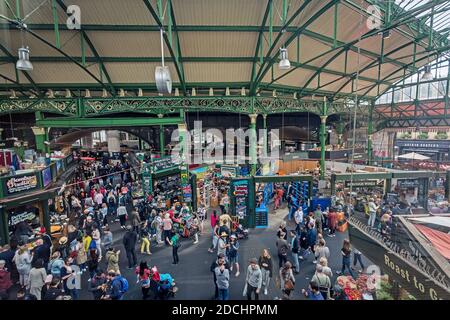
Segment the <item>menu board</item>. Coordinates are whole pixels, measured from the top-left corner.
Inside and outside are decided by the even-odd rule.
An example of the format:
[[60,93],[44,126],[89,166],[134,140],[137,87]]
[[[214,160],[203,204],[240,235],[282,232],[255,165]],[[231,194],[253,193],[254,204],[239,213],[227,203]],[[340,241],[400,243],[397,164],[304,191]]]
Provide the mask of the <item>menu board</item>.
[[37,188],[38,186],[38,182],[37,177],[33,172],[33,174],[16,177],[14,177],[8,178],[4,180],[4,190],[6,191],[6,195],[10,195],[24,191],[30,191]]
[[44,188],[48,186],[52,181],[52,178],[51,169],[49,166],[41,171],[42,175],[43,183]]
[[266,208],[256,208],[255,217],[255,224],[256,228],[267,228],[268,226],[268,209]]
[[234,184],[235,206],[235,210],[236,214],[239,218],[240,219],[244,219],[247,214],[248,202],[248,182],[247,180],[243,180],[241,181],[235,181]]
[[172,161],[172,157],[163,157],[165,158],[160,158],[152,159],[152,163],[151,164],[153,173],[157,173],[160,171],[161,171],[174,168],[178,168],[178,164],[176,164]]
[[37,208],[29,208],[25,209],[25,207],[23,210],[13,211],[9,212],[8,217],[8,224],[10,227],[16,225],[21,222],[26,221],[30,221],[36,218],[39,214],[39,212]]

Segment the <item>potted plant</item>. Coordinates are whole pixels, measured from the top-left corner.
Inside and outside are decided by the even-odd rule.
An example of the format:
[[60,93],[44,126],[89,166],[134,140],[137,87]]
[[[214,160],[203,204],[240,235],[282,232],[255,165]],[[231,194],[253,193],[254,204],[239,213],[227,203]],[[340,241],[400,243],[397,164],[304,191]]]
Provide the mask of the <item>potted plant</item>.
[[448,137],[447,132],[443,131],[439,131],[435,136],[435,139],[444,140],[448,139]]
[[412,136],[411,132],[405,132],[400,135],[400,139],[411,139],[412,137]]
[[423,140],[428,139],[428,132],[420,132],[417,137],[417,139]]

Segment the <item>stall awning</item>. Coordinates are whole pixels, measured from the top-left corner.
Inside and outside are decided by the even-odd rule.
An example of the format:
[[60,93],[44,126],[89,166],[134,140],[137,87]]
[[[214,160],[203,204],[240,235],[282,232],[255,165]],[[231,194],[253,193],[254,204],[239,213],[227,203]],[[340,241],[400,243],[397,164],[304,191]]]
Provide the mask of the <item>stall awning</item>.
[[444,257],[450,260],[450,234],[445,233],[425,226],[424,225],[416,224],[415,226],[432,244],[439,253]]
[[414,152],[410,152],[412,153],[409,153],[401,155],[398,156],[399,159],[403,159],[418,160],[426,160],[430,159],[430,157]]
[[424,223],[437,225],[442,226],[449,228],[450,228],[450,217],[438,216],[431,216],[427,217],[423,217],[411,218],[407,219],[410,220]]

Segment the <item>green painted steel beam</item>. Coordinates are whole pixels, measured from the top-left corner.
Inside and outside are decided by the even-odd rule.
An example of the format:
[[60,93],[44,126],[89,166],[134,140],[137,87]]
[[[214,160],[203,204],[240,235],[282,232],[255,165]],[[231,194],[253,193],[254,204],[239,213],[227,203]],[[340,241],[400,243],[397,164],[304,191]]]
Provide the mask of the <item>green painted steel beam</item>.
[[[434,57],[436,58],[443,52],[448,51],[446,50],[435,50],[434,53],[430,53],[430,55],[421,58],[417,60],[410,63],[409,62],[409,66],[413,65],[415,63],[430,59],[430,57],[436,56]],[[402,68],[398,69],[397,69],[386,76],[382,79],[380,80],[387,81],[388,81],[390,77],[395,74],[402,70]],[[374,87],[372,85],[367,91],[362,94],[363,97],[366,97],[368,94]],[[379,94],[381,95],[388,91],[393,86],[389,86],[383,91]],[[408,77],[413,74],[412,72],[406,75]],[[414,71],[417,72],[417,71],[418,70]]]
[[180,41],[179,30],[178,24],[177,24],[174,10],[172,4],[170,7],[170,16],[172,24],[176,34],[176,45],[175,60],[180,66],[180,70],[182,74],[182,78],[184,82],[185,81],[185,77],[183,61],[183,56],[182,54]]
[[[261,66],[256,77],[256,81],[250,89],[250,95],[254,95],[259,84],[262,80],[267,72],[268,72],[276,61],[276,57],[272,57],[272,54],[279,40],[283,36],[283,32],[280,32],[272,45],[268,51],[266,57],[269,59],[266,67],[266,62]],[[288,47],[290,43],[304,31],[311,24],[315,21],[331,7],[340,0],[332,0],[325,5],[315,13],[293,33],[288,37],[287,41],[284,42],[284,46]],[[294,13],[292,15],[283,27],[283,29],[289,26],[297,17],[307,7],[311,1],[305,0],[297,11]]]
[[[174,62],[174,64],[181,86],[181,90],[184,95],[186,95],[186,84],[184,76],[184,71],[183,66],[179,63]],[[160,18],[149,1],[150,0],[143,0],[144,3],[153,18],[159,27],[160,29],[164,29],[164,27],[162,23]],[[170,54],[173,60],[176,60],[176,56],[173,47],[170,45],[168,37],[166,33],[163,33],[163,37]]]
[[[261,50],[262,53],[263,38],[262,40],[263,35],[263,31],[268,18],[270,9],[272,4],[272,0],[268,0],[265,12],[263,18],[261,26],[261,29],[258,34],[258,38],[252,65],[251,78],[250,77],[251,85],[249,86],[252,86],[255,79],[256,68],[256,64],[258,60],[258,55]],[[263,63],[263,59],[261,54],[260,63]]]
[[[114,96],[116,95],[116,91],[113,86],[111,78],[101,58],[92,42],[86,33],[82,30],[80,30],[80,32],[83,38],[83,42],[82,43],[85,41],[94,55],[96,59],[100,66],[100,71],[101,69],[100,76],[103,72],[107,80],[109,86],[109,90],[112,95]],[[54,2],[56,1],[58,4],[68,16],[69,17],[70,16],[67,12],[67,7],[64,2],[64,0],[51,0]],[[82,47],[82,55],[83,57],[84,44]],[[83,67],[86,63],[82,63]],[[59,37],[59,30],[58,32],[58,39]],[[54,10],[56,11],[56,5]],[[57,47],[59,48],[58,44]]]
[[[258,57],[254,58],[248,57],[185,57],[179,60],[186,63],[191,62],[206,62],[204,63],[213,62],[227,62],[231,63],[236,62],[251,62],[255,64],[258,60]],[[162,59],[159,57],[102,57],[101,59],[103,63],[128,63],[151,62],[158,62]],[[71,62],[67,57],[51,57],[33,56],[33,62],[51,63],[60,62]],[[316,71],[321,68],[312,65],[301,63],[293,62],[290,64],[296,68],[299,68]],[[344,77],[350,77],[353,75],[330,69],[322,68],[321,72]],[[71,57],[82,64],[88,62],[95,63],[99,60],[95,57]],[[11,57],[0,57],[0,62],[13,62],[17,58]],[[360,79],[369,82],[377,82],[376,79],[365,77],[360,77]],[[390,82],[383,83],[390,85]],[[170,57],[168,61],[173,61]]]
[[91,128],[100,127],[105,128],[127,126],[148,126],[171,125],[175,125],[180,123],[184,123],[184,119],[178,117],[168,118],[119,118],[71,118],[73,117],[63,118],[49,118],[41,120],[36,120],[36,126],[46,128],[50,127],[57,128],[71,128],[75,127],[84,128]]
[[[29,28],[25,28],[24,31],[27,32],[48,46],[59,52],[59,53],[63,55],[83,70],[89,75],[97,82],[101,84],[105,89],[107,89],[106,85],[91,72],[85,67],[62,50],[58,48],[41,36]],[[14,23],[15,26],[18,23]]]
[[[7,48],[0,43],[0,51],[1,51],[9,58],[11,63],[13,63],[13,67],[16,71],[16,76],[18,75],[17,70],[15,66],[17,59],[11,54]],[[35,90],[38,95],[41,95],[41,93],[38,87],[27,71],[25,71],[21,70],[22,73],[27,79],[30,83],[31,88]]]
[[[207,26],[185,25],[183,26],[177,26],[177,31],[180,32],[258,32],[262,31],[260,26]],[[156,26],[128,25],[83,25],[83,31],[109,31],[132,32],[144,32],[146,31],[159,32],[159,28]],[[334,39],[325,35],[308,30],[304,30],[302,34],[314,39],[325,42],[331,46],[334,46]],[[53,26],[46,24],[29,24],[30,29],[35,30],[53,30]],[[373,58],[379,58],[379,54],[365,49],[361,49],[361,54]],[[8,24],[0,23],[0,29],[7,29],[16,30],[17,28]],[[289,33],[294,33],[297,29],[296,27],[288,27],[283,30]],[[387,59],[386,62],[402,65],[402,63],[393,59]],[[273,26],[273,32],[280,32],[283,27],[277,26]],[[337,47],[345,45],[343,42],[337,40],[336,45]],[[59,27],[60,30],[67,30],[67,26],[60,24]],[[357,52],[358,48],[354,46],[350,46],[350,50]],[[262,32],[269,32],[269,27],[264,27]]]
[[55,40],[55,44],[57,48],[60,48],[60,37],[58,20],[58,16],[57,9],[56,0],[52,0],[52,12],[54,23]]

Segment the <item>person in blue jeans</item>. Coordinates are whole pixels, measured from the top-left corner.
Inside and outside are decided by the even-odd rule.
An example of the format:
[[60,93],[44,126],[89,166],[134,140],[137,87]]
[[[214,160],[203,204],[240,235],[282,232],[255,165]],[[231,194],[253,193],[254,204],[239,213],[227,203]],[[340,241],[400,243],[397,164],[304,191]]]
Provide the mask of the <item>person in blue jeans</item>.
[[229,285],[230,271],[225,266],[225,262],[221,260],[220,265],[216,267],[214,271],[216,276],[216,282],[218,289],[218,300],[228,300],[229,298]]
[[341,272],[336,272],[339,274],[344,274],[345,270],[346,267],[353,278],[355,278],[350,265],[351,259],[351,255],[352,251],[349,240],[348,239],[344,239],[343,246],[341,250],[342,256],[343,257],[342,262],[342,267]]

